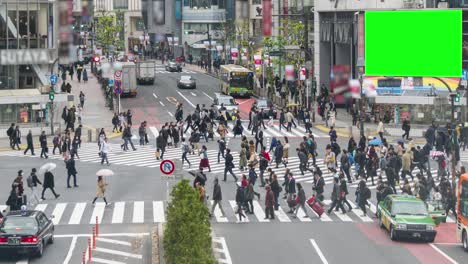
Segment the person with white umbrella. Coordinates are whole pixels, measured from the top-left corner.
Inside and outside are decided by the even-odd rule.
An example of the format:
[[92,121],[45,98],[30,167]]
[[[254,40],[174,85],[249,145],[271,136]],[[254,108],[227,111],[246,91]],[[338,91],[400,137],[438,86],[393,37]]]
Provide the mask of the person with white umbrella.
[[51,172],[56,166],[56,164],[52,163],[47,163],[40,168],[40,172],[41,172],[45,171],[44,176],[43,184],[43,188],[41,198],[43,200],[45,200],[44,195],[46,190],[48,189],[52,190],[51,191],[54,195],[56,199],[61,195],[59,194],[57,194],[54,189],[55,185],[54,180],[54,176]]
[[104,182],[103,176],[101,175],[98,176],[97,185],[97,192],[95,197],[93,200],[92,204],[94,205],[98,197],[99,198],[103,198],[104,201],[107,207],[109,204],[106,199],[105,195],[106,187],[108,184]]

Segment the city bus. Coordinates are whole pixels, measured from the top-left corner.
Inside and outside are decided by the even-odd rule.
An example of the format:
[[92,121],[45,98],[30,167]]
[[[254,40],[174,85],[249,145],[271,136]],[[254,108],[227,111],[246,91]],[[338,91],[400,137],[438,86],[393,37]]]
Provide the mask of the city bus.
[[462,243],[464,250],[468,252],[468,172],[460,176],[457,191],[457,229],[456,231],[457,241]]
[[228,65],[221,65],[220,70],[220,74],[222,82],[220,86],[221,92],[227,95],[236,96],[249,96],[253,95],[254,91],[254,75],[253,71],[238,65],[230,64]]

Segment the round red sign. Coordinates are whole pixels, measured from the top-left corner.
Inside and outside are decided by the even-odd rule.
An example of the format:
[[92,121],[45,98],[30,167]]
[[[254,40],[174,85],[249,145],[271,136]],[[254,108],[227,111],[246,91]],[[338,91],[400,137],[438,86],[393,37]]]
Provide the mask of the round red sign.
[[160,165],[160,168],[161,172],[167,175],[169,175],[173,173],[175,169],[175,167],[174,163],[170,160],[163,160]]

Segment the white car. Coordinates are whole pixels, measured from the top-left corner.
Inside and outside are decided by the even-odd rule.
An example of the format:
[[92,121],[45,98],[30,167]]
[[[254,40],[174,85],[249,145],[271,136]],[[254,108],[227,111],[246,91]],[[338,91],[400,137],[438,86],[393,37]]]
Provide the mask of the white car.
[[239,107],[238,103],[236,103],[233,97],[228,95],[226,95],[219,93],[215,93],[215,97],[213,103],[220,112],[223,106],[229,114],[232,115],[233,113],[237,113],[239,111]]

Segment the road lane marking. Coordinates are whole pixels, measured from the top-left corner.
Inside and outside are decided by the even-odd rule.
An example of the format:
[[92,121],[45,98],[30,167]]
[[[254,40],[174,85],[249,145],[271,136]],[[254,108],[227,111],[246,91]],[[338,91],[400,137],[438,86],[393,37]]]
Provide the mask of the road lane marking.
[[58,225],[62,217],[64,212],[67,205],[66,203],[58,203],[52,213],[53,217],[52,221],[54,225]]
[[428,244],[440,254],[444,257],[450,262],[454,264],[458,264],[458,262],[453,259],[445,253],[432,243]]
[[233,263],[228,249],[227,244],[224,237],[213,237],[213,242],[221,244],[222,248],[223,249],[214,248],[214,250],[218,252],[223,253],[224,257],[223,259],[219,258],[216,260],[220,263],[228,264],[232,264]]
[[103,216],[105,208],[105,203],[103,202],[97,202],[99,203],[95,203],[95,204],[89,224],[95,224],[96,222],[96,216],[98,219],[98,223],[100,224],[102,221]]
[[[341,220],[345,222],[353,222],[353,220],[346,214],[347,213],[343,214],[339,211],[337,212],[336,213],[335,208],[331,211]],[[324,203],[327,205],[329,205],[333,202],[330,200],[324,200]]]
[[36,211],[39,211],[44,212],[46,209],[48,204],[38,204],[35,208]]
[[195,97],[197,96],[196,93],[192,92],[191,91],[191,95]]
[[177,99],[173,97],[166,97],[166,100],[172,104],[177,105],[178,103]]
[[[149,236],[149,233],[99,233],[99,236],[102,237],[118,237],[123,236],[130,237],[134,237]],[[82,237],[90,237],[93,235],[91,234],[64,234],[60,235],[54,235],[55,238],[63,238]]]
[[162,201],[153,201],[153,215],[154,223],[163,223],[167,220],[165,220],[165,216],[164,205]]
[[[219,210],[219,206],[216,206],[215,210],[214,211],[214,215],[216,219],[217,222],[224,223],[228,222],[228,220],[225,215],[223,216],[220,209]],[[211,200],[211,206],[213,206],[214,202],[215,201]]]
[[66,257],[63,263],[63,264],[67,264],[69,263],[76,245],[77,239],[77,238],[75,235],[72,239],[70,247]]
[[122,223],[123,221],[125,209],[125,202],[118,202],[114,203],[114,208],[112,220],[112,224],[118,223]]
[[310,205],[306,207],[315,215],[321,220],[319,221],[325,222],[329,222],[333,221],[326,213],[325,211],[320,217],[318,215],[310,206]]
[[297,216],[301,222],[310,222],[312,221],[305,211],[301,208],[303,207],[299,207],[298,211]]
[[[352,212],[357,216],[364,222],[373,222],[373,220],[366,215],[366,216],[361,215],[364,214],[363,213],[361,209],[357,209],[353,209]],[[348,200],[348,201],[352,208],[355,208],[356,207],[354,203]],[[362,214],[358,213],[360,212],[362,213]],[[357,211],[358,210],[359,210],[359,212]]]
[[86,207],[86,203],[77,203],[75,206],[71,216],[70,220],[68,224],[72,225],[76,224],[75,225],[80,223],[82,216]]
[[177,91],[177,92],[188,104],[194,108],[196,108],[194,104],[184,96],[181,92]]
[[159,101],[160,104],[164,107],[165,107],[165,104],[161,101]]
[[154,99],[158,99],[157,95],[154,93],[153,92],[153,96],[156,98]]
[[312,245],[316,251],[318,255],[322,261],[323,264],[328,264],[328,262],[320,249],[318,245],[314,239],[310,239],[310,241]]
[[[237,205],[236,201],[232,200],[229,200],[229,202],[233,211],[236,212],[237,206]],[[247,214],[245,218],[243,218],[242,222],[249,222],[249,220],[247,216]],[[237,214],[235,214],[236,220],[237,218]]]
[[274,211],[277,218],[281,222],[291,222],[291,220],[283,210],[281,207],[280,208],[279,206],[277,211]]
[[267,218],[268,219],[264,219],[265,214],[262,208],[258,202],[259,201],[254,200],[253,203],[254,209],[254,213],[257,218],[259,222],[269,222],[271,221]]
[[99,237],[95,240],[107,243],[116,244],[120,245],[129,246],[129,248],[132,244],[128,242],[119,240],[104,238]]
[[[142,259],[142,255],[138,254],[134,254],[121,251],[98,247],[96,247],[95,251],[106,253],[110,254],[123,256],[126,257],[138,259]],[[94,260],[96,259],[92,258],[93,261],[96,261]]]
[[92,260],[92,262],[107,264],[126,264],[123,262],[117,261],[104,259],[100,258],[93,257]]
[[143,223],[144,221],[144,201],[138,201],[134,202],[133,220],[131,221],[134,223]]
[[28,260],[26,259],[24,260],[20,260],[15,263],[17,264],[28,264]]
[[204,92],[202,93],[210,99],[213,100],[213,98],[206,93]]
[[150,130],[156,139],[158,137],[159,133],[156,127],[152,126],[148,128],[150,128]]
[[172,118],[173,116],[173,114],[172,113],[168,111],[168,113]]

